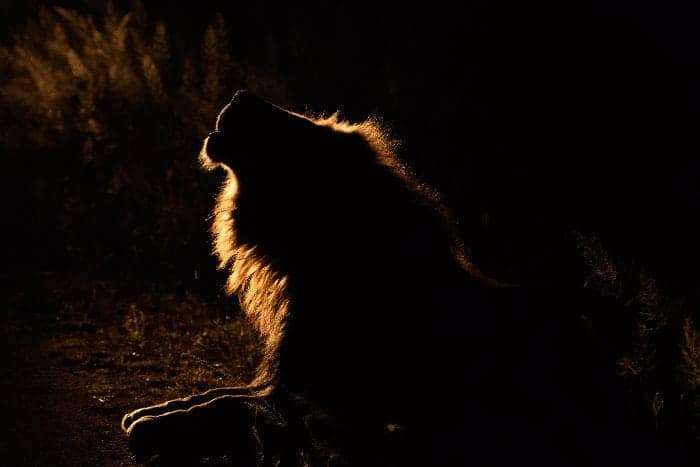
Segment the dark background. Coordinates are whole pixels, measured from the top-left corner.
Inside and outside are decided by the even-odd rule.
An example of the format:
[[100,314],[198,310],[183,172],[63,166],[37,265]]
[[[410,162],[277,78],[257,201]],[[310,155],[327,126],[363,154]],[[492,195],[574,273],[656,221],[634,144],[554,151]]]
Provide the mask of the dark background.
[[[336,112],[353,121],[375,113],[385,118],[403,144],[402,154],[424,178],[438,186],[462,217],[468,242],[483,269],[517,282],[567,280],[559,268],[570,268],[561,236],[569,227],[598,236],[614,251],[635,260],[687,291],[695,287],[697,254],[694,210],[697,193],[695,179],[697,146],[698,94],[697,12],[689,5],[645,2],[589,2],[584,5],[522,4],[501,2],[475,2],[459,7],[437,4],[403,7],[314,4],[273,6],[204,1],[193,5],[146,2],[146,30],[158,19],[165,20],[172,44],[170,73],[177,74],[177,62],[189,55],[197,62],[205,28],[222,12],[228,34],[228,44],[222,44],[239,70],[222,77],[222,96],[217,96],[219,108],[239,86],[251,88],[272,100],[300,111]],[[64,5],[98,17],[103,8],[90,2],[5,2],[3,18],[10,18],[3,36],[12,44],[11,30],[20,31],[39,5]],[[13,209],[27,212],[27,206],[15,202],[17,195],[3,194],[11,215],[4,216],[4,230],[27,240],[28,221],[19,222]],[[26,261],[27,248],[11,248],[7,269],[36,268],[37,260]],[[144,104],[139,117],[151,122],[163,117]],[[20,179],[4,170],[13,194]],[[50,162],[65,166],[69,157],[52,154]],[[66,168],[72,183],[83,183],[77,174]],[[40,234],[48,238],[51,226],[47,221]],[[63,265],[60,261],[44,266],[52,270]],[[64,243],[56,240],[49,257]],[[34,192],[22,197],[32,205]],[[116,3],[125,12],[131,5]]]
[[[197,169],[196,154],[218,111],[238,88],[247,88],[292,110],[339,114],[353,122],[374,115],[382,117],[402,142],[400,153],[422,178],[436,186],[461,219],[460,225],[474,260],[486,273],[504,281],[538,287],[590,288],[619,300],[630,316],[611,318],[615,329],[623,327],[620,348],[621,376],[629,381],[631,397],[643,420],[663,434],[695,444],[694,397],[700,381],[696,368],[694,317],[699,293],[697,201],[700,46],[699,9],[686,2],[597,1],[593,2],[472,2],[457,6],[433,2],[404,6],[316,3],[278,5],[204,0],[196,2],[116,2],[114,8],[88,1],[6,1],[0,6],[2,50],[0,100],[0,228],[5,236],[0,251],[0,277],[4,278],[8,297],[36,286],[38,275],[107,281],[119,290],[193,293],[212,303],[220,300],[221,281],[209,252],[206,218],[219,180]],[[75,17],[94,18],[93,29],[108,32],[107,19],[133,11],[124,53],[135,73],[114,76],[87,108],[84,95],[104,61],[92,66],[93,78],[75,77],[62,56],[49,46],[57,24],[69,32],[65,44],[85,58],[79,28],[52,8],[67,7]],[[49,76],[77,81],[66,90],[43,95],[30,70],[31,57],[41,57]],[[152,55],[161,80],[161,94],[154,94],[143,71],[144,50]],[[154,39],[158,20],[166,26],[168,53],[158,55]],[[118,84],[133,75],[136,81],[125,92]]]

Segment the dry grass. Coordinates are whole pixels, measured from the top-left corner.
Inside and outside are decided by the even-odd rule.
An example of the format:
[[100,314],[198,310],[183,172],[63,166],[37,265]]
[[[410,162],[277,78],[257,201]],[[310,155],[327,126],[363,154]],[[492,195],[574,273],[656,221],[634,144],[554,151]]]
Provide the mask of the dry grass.
[[[244,384],[250,380],[259,359],[258,339],[245,320],[235,313],[233,301],[214,303],[187,292],[180,293],[149,291],[126,296],[110,289],[115,285],[107,282],[93,282],[85,287],[73,285],[66,297],[61,298],[51,325],[55,330],[55,336],[49,340],[52,350],[64,366],[71,368],[97,389],[104,382],[113,392],[95,395],[107,401],[117,393],[126,397],[121,404],[128,400],[158,402],[165,398],[183,396],[218,386]],[[86,289],[85,300],[74,300],[69,297]]]
[[697,448],[700,438],[700,333],[686,300],[674,297],[665,291],[655,278],[643,268],[609,254],[600,240],[595,237],[578,234],[577,238],[579,249],[591,272],[586,284],[604,295],[613,295],[623,303],[632,319],[631,341],[617,361],[620,376],[625,380],[629,389],[630,401],[641,421],[645,420],[663,436],[670,436]]
[[[231,55],[227,27],[221,15],[216,15],[204,32],[199,50],[192,48],[188,52],[175,54],[167,25],[161,21],[150,20],[140,2],[136,1],[130,11],[119,11],[111,1],[105,3],[103,15],[99,18],[61,7],[50,8],[40,7],[35,18],[30,18],[23,30],[13,33],[10,44],[0,45],[0,81],[3,85],[0,100],[17,123],[32,121],[32,131],[2,131],[2,143],[24,147],[54,147],[66,137],[79,137],[83,142],[84,157],[90,158],[98,154],[101,141],[123,138],[113,120],[131,117],[131,112],[156,111],[174,115],[182,129],[200,140],[212,127],[216,114],[237,88],[246,87],[252,90],[264,90],[279,97],[285,93],[282,82],[269,73],[233,59]],[[16,141],[22,133],[24,139]]]
[[[24,31],[13,33],[11,46],[3,47],[0,53],[3,76],[8,77],[3,84],[2,102],[25,112],[23,120],[29,119],[35,123],[34,130],[23,143],[39,147],[54,147],[62,137],[80,135],[84,141],[84,157],[94,156],[95,145],[109,137],[113,129],[114,112],[127,112],[145,106],[175,108],[175,102],[197,112],[182,113],[182,123],[200,133],[205,133],[227,93],[223,85],[232,61],[229,55],[225,26],[220,18],[207,29],[202,46],[202,63],[194,70],[191,64],[177,63],[170,52],[171,48],[168,29],[160,20],[151,25],[140,3],[128,12],[120,12],[108,1],[102,19],[98,20],[78,12],[60,7],[52,9],[40,7],[36,18],[30,19]],[[172,75],[171,69],[182,70],[179,74]],[[7,134],[15,137],[20,132]]]

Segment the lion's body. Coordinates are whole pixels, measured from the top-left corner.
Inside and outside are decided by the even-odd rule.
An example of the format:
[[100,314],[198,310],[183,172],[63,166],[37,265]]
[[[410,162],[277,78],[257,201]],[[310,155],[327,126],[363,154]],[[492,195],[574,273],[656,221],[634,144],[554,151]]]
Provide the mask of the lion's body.
[[[285,430],[304,418],[298,400],[327,416],[348,460],[362,466],[383,462],[422,465],[460,465],[471,460],[476,465],[505,465],[518,458],[549,465],[586,465],[608,447],[612,417],[601,394],[608,390],[613,367],[598,366],[598,354],[585,343],[579,322],[584,305],[565,303],[556,297],[499,286],[481,277],[466,257],[448,210],[431,190],[418,182],[396,157],[381,128],[371,122],[350,126],[333,118],[312,120],[283,110],[240,92],[218,118],[217,131],[206,141],[201,160],[209,167],[223,167],[228,176],[218,197],[213,224],[214,246],[222,267],[229,271],[228,292],[237,294],[243,310],[264,339],[266,352],[255,379],[248,388],[231,388],[193,401],[175,402],[128,415],[124,425],[135,438],[138,426],[168,426],[168,411],[179,408],[183,419],[208,420],[201,414],[221,401],[244,403],[247,411],[257,399],[277,408],[287,419]],[[401,438],[399,453],[376,455],[374,449],[388,443],[386,436]],[[385,435],[388,426],[399,435]],[[237,424],[251,423],[242,415]]]

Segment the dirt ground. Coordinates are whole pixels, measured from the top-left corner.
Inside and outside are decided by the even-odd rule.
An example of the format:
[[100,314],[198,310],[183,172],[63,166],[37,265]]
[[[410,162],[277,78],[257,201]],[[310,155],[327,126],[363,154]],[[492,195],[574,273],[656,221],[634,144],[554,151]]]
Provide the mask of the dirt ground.
[[[44,339],[27,336],[20,341],[9,339],[3,343],[3,380],[0,386],[3,396],[0,407],[4,415],[6,433],[1,442],[0,449],[7,465],[45,466],[63,466],[96,465],[113,466],[130,465],[130,458],[124,436],[120,436],[118,427],[119,409],[123,404],[115,404],[95,394],[94,385],[84,379],[90,372],[76,371],[58,355]],[[95,371],[95,377],[104,380],[108,379],[107,371]],[[116,392],[121,394],[124,390],[118,389],[113,393],[108,393],[111,400]]]
[[[228,384],[239,384],[247,378],[255,364],[255,339],[250,331],[224,300],[206,300],[184,291],[160,291],[146,287],[139,290],[128,289],[112,281],[100,281],[45,274],[34,277],[6,278],[0,292],[0,407],[3,421],[0,439],[0,464],[10,466],[122,466],[136,464],[119,425],[123,414],[138,407]],[[197,465],[229,465],[228,459],[223,457],[197,459]],[[155,457],[146,462],[150,465],[165,465]]]

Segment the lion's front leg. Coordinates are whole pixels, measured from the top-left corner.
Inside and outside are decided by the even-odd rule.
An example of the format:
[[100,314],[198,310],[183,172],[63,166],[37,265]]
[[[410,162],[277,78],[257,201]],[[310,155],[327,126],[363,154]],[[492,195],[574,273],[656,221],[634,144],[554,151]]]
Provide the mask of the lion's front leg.
[[123,431],[127,432],[133,423],[142,417],[151,416],[155,416],[178,410],[186,410],[193,406],[197,405],[204,404],[218,397],[226,395],[235,396],[251,396],[257,394],[258,388],[251,386],[242,386],[240,387],[225,387],[212,389],[202,393],[186,397],[171,400],[158,404],[137,409],[125,415],[122,419],[121,427]]
[[262,446],[261,437],[265,437],[265,433],[278,432],[286,428],[288,422],[267,399],[255,396],[239,395],[221,395],[206,402],[190,406],[186,409],[178,409],[156,415],[142,415],[126,429],[130,447],[137,456],[142,458],[158,453],[165,455],[171,454],[206,452],[225,452],[237,455],[254,455]]

